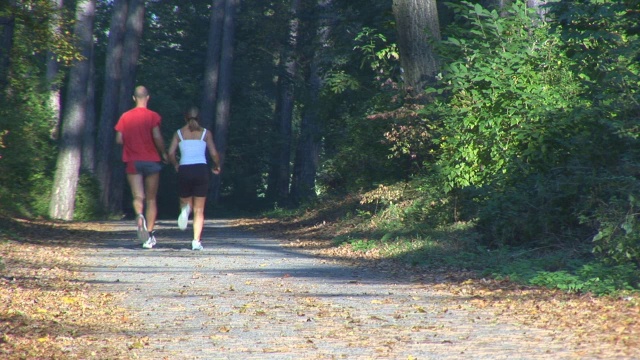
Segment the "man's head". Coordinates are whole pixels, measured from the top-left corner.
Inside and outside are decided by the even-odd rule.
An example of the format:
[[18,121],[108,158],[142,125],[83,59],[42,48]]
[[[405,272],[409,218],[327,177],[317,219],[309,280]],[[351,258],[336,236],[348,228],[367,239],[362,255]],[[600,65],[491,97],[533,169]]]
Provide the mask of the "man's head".
[[149,96],[148,90],[143,86],[137,86],[134,91],[134,93],[133,98],[136,103],[137,106],[146,106],[147,102],[148,102]]

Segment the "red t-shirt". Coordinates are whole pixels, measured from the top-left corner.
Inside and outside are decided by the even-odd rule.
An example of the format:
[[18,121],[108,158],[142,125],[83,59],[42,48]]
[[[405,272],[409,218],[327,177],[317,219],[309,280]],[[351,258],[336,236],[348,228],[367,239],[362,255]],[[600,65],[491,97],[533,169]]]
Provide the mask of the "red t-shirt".
[[155,146],[152,133],[152,129],[157,126],[159,127],[161,122],[161,118],[159,114],[146,108],[136,107],[124,113],[120,118],[115,127],[116,131],[122,133],[123,139],[123,150],[122,159],[124,162],[139,161],[162,161]]

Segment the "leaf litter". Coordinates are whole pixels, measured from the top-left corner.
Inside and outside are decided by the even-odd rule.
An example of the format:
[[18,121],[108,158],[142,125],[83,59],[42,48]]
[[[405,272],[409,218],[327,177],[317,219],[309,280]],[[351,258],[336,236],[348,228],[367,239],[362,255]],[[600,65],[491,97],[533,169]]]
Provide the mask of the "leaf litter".
[[125,311],[117,306],[117,295],[100,292],[80,276],[79,271],[83,264],[78,261],[79,256],[89,244],[86,240],[95,235],[90,226],[85,224],[66,224],[38,221],[25,221],[0,217],[0,339],[0,359],[125,359],[130,357],[129,347],[137,347],[140,341],[126,334],[136,325]]
[[[618,298],[568,294],[558,291],[522,286],[510,282],[482,279],[469,272],[423,270],[394,263],[370,253],[355,252],[343,247],[331,246],[332,223],[323,222],[323,226],[300,226],[264,219],[243,219],[236,222],[237,226],[264,234],[269,233],[288,240],[287,245],[333,261],[339,261],[352,266],[364,266],[410,279],[418,294],[420,289],[439,292],[458,299],[445,309],[411,304],[419,299],[419,294],[407,300],[408,309],[383,298],[372,301],[367,306],[398,306],[396,313],[363,317],[354,315],[354,309],[333,306],[313,297],[300,297],[295,313],[299,319],[296,326],[305,334],[305,341],[294,346],[302,351],[313,350],[319,340],[346,342],[355,347],[364,346],[374,347],[381,358],[408,339],[402,331],[433,332],[432,343],[445,344],[457,340],[438,335],[451,330],[446,322],[420,325],[410,329],[398,329],[392,320],[431,313],[444,317],[448,312],[472,308],[492,311],[493,318],[476,318],[478,322],[517,323],[541,329],[555,329],[561,341],[574,344],[593,344],[601,358],[640,358],[640,308],[636,297]],[[110,235],[102,223],[61,223],[25,221],[0,218],[0,257],[2,261],[0,272],[0,357],[8,359],[75,358],[81,359],[136,358],[136,350],[149,346],[149,338],[133,336],[141,327],[133,315],[118,307],[118,294],[102,293],[78,274],[82,264],[78,260],[91,242]],[[266,327],[274,321],[286,321],[278,318],[278,309],[249,300],[232,312],[252,319],[245,327]],[[227,335],[236,330],[230,325],[220,325],[211,336],[213,342],[223,341]],[[262,349],[266,353],[284,353],[292,349],[283,341]],[[279,286],[284,294],[292,292],[290,286],[282,282]],[[312,331],[306,331],[306,324],[313,324]],[[279,280],[286,281],[291,277],[287,274]],[[236,289],[229,287],[230,296]]]

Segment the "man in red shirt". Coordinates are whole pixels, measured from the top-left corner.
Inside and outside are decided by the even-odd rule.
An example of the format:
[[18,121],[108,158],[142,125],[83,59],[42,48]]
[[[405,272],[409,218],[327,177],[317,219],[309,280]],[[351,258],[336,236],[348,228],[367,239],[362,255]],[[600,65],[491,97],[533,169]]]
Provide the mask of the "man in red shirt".
[[122,115],[115,127],[117,143],[123,145],[122,159],[126,166],[127,178],[131,189],[138,230],[138,237],[143,243],[143,248],[151,248],[157,243],[153,231],[157,214],[157,206],[156,199],[159,183],[159,174],[162,167],[161,161],[167,162],[167,155],[162,135],[160,130],[161,118],[159,114],[146,108],[150,97],[147,89],[143,86],[136,86],[133,98],[137,106]]

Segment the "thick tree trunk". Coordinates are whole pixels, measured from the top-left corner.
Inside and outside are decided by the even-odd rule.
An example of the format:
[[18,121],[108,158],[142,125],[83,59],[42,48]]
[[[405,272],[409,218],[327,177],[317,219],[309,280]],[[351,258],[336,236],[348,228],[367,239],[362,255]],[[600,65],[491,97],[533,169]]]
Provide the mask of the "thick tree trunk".
[[[53,52],[49,51],[47,54],[46,73],[46,78],[50,93],[50,107],[53,113],[52,117],[51,134],[51,139],[56,140],[58,137],[60,122],[60,112],[61,108],[60,101],[60,86],[59,63]],[[61,13],[63,6],[63,0],[52,0],[55,5],[56,11],[53,18],[51,28],[53,33],[57,34],[61,34],[60,21]]]
[[277,84],[278,91],[277,95],[275,113],[276,138],[269,176],[267,195],[272,202],[287,203],[289,194],[292,130],[292,125],[294,102],[294,82],[298,72],[296,57],[298,42],[300,22],[299,16],[300,0],[291,0],[291,18],[289,22],[286,45],[283,52],[281,69]]
[[93,46],[90,59],[90,68],[89,77],[87,82],[86,103],[85,130],[83,136],[82,159],[82,168],[95,175],[95,167],[96,163],[95,158],[95,135],[96,124],[95,101],[95,60],[94,49]]
[[300,203],[315,197],[315,180],[321,146],[321,136],[318,125],[319,117],[319,96],[321,85],[321,80],[319,74],[317,59],[314,59],[310,66],[310,72],[308,80],[309,86],[309,98],[305,106],[305,110],[302,119],[299,139],[296,151],[290,196],[293,203]]
[[[220,166],[224,168],[227,146],[230,119],[232,74],[235,32],[235,22],[238,8],[240,4],[240,0],[226,0],[224,15],[224,20],[219,79],[218,96],[216,106],[214,139],[220,160]],[[219,199],[221,187],[221,181],[220,176],[214,175],[212,185],[212,195],[211,199],[215,204]]]
[[322,85],[320,70],[321,59],[325,56],[323,50],[327,44],[333,23],[334,16],[330,13],[332,5],[332,0],[319,0],[317,6],[319,14],[315,40],[313,53],[307,74],[308,94],[306,98],[302,120],[300,127],[300,134],[296,151],[290,195],[293,202],[300,203],[316,197],[315,182],[321,148],[322,135],[319,127],[320,112],[320,93]]
[[222,38],[225,10],[225,0],[212,0],[212,5],[209,30],[203,89],[203,97],[200,109],[200,114],[201,124],[206,128],[211,129],[214,121],[218,90],[218,82],[220,74],[220,57],[222,45]]
[[95,10],[95,0],[78,1],[77,8],[76,22],[74,33],[79,42],[79,48],[84,59],[75,63],[70,72],[68,91],[64,112],[62,134],[49,211],[51,218],[65,220],[73,220],[75,198],[81,163],[81,150],[84,131],[86,111],[86,92],[90,69],[90,60],[93,41],[93,29]]
[[[129,109],[134,105],[132,96],[135,85],[136,77],[137,62],[139,57],[139,46],[142,36],[144,22],[145,8],[145,4],[144,0],[129,0],[129,6],[127,18],[122,61],[122,79],[120,83],[118,106],[118,116]],[[123,200],[125,185],[125,178],[124,165],[121,160],[121,146],[115,145],[113,151],[114,157],[112,165],[113,169],[111,179],[111,186],[112,190],[109,199],[109,207],[108,209],[110,213],[121,213],[123,208]]]
[[429,42],[440,39],[439,23],[436,0],[393,0],[393,12],[395,17],[401,65],[404,71],[403,76],[405,82],[411,91],[418,93],[424,89],[427,84],[434,81],[438,70],[438,62],[432,47]]
[[4,93],[8,83],[8,79],[11,60],[11,51],[13,47],[13,43],[15,26],[15,14],[14,14],[16,2],[15,0],[10,0],[1,5],[6,16],[0,18],[0,26],[1,30],[0,35],[0,93]]
[[500,10],[504,9],[504,8],[509,5],[514,1],[512,0],[484,0],[480,2],[483,6],[489,9],[493,9]]
[[128,8],[128,0],[115,0],[113,4],[113,11],[111,19],[105,66],[105,75],[99,124],[96,142],[96,176],[101,188],[100,200],[104,210],[108,211],[111,207],[109,203],[110,195],[113,190],[111,184],[111,178],[114,164],[120,162],[120,159],[116,159],[114,154],[115,136],[114,127],[118,118],[118,105],[120,84],[122,77],[122,67],[123,45]]

